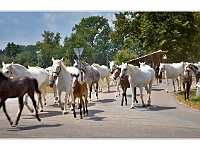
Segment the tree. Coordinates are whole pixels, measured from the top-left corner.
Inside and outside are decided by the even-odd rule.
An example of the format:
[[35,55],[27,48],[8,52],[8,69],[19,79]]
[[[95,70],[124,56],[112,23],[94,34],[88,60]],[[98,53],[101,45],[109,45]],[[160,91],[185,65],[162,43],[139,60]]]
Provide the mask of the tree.
[[190,51],[193,51],[193,43],[192,39],[194,39],[198,31],[195,25],[195,18],[194,13],[190,12],[125,12],[123,13],[115,14],[117,19],[114,23],[115,25],[115,29],[110,36],[113,42],[117,41],[117,40],[121,42],[122,47],[127,47],[131,45],[128,43],[135,43],[141,49],[146,51],[146,53],[150,53],[156,51],[160,49],[169,51],[168,56],[168,61],[173,62],[186,61],[189,59],[185,56],[189,54]]
[[4,50],[4,54],[12,60],[10,61],[14,61],[14,60],[17,54],[21,52],[20,46],[15,44],[12,42],[13,43],[8,43],[5,49]]
[[113,48],[111,44],[110,45],[110,40],[108,36],[109,34],[112,30],[108,23],[108,20],[105,18],[101,16],[93,16],[86,18],[82,18],[80,23],[75,25],[75,26],[73,29],[73,33],[77,36],[81,36],[92,48],[92,57],[90,57],[90,61],[93,62],[95,62],[101,64],[107,64],[107,60],[105,56],[109,54],[110,50],[111,52]]
[[56,35],[53,34],[55,33],[48,31],[44,31],[43,35],[42,33],[43,38],[44,38],[42,42],[38,41],[36,44],[36,48],[37,48],[39,52],[40,60],[41,64],[39,64],[43,67],[47,67],[53,64],[52,63],[51,61],[50,61],[52,57],[60,58],[64,54],[61,44],[60,46],[60,42],[61,36],[60,38],[60,33],[56,33]]

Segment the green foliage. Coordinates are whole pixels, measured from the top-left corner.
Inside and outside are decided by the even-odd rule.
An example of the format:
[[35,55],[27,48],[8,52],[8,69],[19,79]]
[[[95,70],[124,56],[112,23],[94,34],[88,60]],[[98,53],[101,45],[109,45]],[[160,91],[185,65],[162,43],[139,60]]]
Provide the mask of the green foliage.
[[44,67],[48,67],[48,66],[52,65],[52,61],[50,61],[52,57],[61,59],[59,58],[63,57],[64,52],[60,44],[60,38],[61,40],[60,33],[56,33],[56,35],[53,34],[55,33],[48,31],[44,31],[43,35],[42,33],[43,38],[44,38],[42,42],[38,41],[36,44],[36,47],[39,52],[40,64],[41,62],[40,66]]
[[[129,43],[134,43],[139,46],[139,49],[145,50],[147,54],[156,51],[160,49],[169,51],[168,56],[168,61],[170,62],[191,61],[194,56],[195,58],[195,53],[198,49],[194,49],[195,42],[197,42],[195,39],[200,36],[196,33],[199,33],[199,22],[197,22],[196,17],[200,15],[192,12],[126,12],[122,13],[116,14],[115,15],[117,19],[113,22],[115,25],[115,29],[110,35],[112,42],[120,41],[121,47],[124,48],[131,46]],[[190,57],[184,57],[188,55]]]
[[190,97],[188,101],[185,101],[184,96],[184,92],[182,91],[178,93],[176,93],[176,97],[177,97],[179,101],[187,105],[188,106],[193,108],[196,109],[200,110],[200,98],[197,98],[196,95],[196,89],[191,89],[190,92]]
[[116,55],[115,54],[114,61],[115,61],[117,65],[121,65],[123,61],[123,63],[124,63],[130,60],[138,57],[136,53],[135,52],[135,51],[127,49],[119,51]]

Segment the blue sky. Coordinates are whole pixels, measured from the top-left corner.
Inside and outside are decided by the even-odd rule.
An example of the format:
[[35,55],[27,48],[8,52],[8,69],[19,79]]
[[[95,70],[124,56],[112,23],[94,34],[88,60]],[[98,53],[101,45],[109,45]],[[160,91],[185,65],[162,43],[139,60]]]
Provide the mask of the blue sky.
[[104,17],[108,19],[110,25],[112,25],[112,20],[115,20],[115,17],[114,12],[108,11],[110,12],[103,12],[105,11],[100,12],[88,11],[89,12],[84,11],[82,12],[78,11],[68,12],[60,11],[62,12],[48,12],[50,11],[44,12],[28,12],[22,11],[24,12],[15,11],[17,12],[8,11],[6,12],[0,12],[0,49],[2,49],[3,50],[6,46],[8,42],[14,42],[15,44],[24,45],[32,45],[36,44],[37,41],[39,41],[43,40],[42,34],[44,33],[44,30],[49,31],[56,33],[59,32],[61,35],[61,44],[63,44],[63,41],[66,36],[70,36],[72,32],[72,28],[81,21],[81,18],[86,18],[86,17],[99,15]]

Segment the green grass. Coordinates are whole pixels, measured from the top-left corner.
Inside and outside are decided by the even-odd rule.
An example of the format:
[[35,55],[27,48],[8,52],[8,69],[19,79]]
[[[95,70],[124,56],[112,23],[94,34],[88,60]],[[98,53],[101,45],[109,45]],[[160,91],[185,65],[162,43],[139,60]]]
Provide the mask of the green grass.
[[184,96],[184,92],[182,91],[178,93],[175,94],[176,98],[182,103],[186,105],[195,109],[200,110],[200,98],[197,98],[196,95],[196,89],[191,89],[190,91],[190,95],[189,100],[185,101]]

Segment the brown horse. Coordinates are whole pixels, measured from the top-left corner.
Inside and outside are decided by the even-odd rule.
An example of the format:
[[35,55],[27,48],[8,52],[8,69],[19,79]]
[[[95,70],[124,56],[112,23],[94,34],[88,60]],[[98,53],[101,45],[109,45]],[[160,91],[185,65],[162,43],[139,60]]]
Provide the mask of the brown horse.
[[[124,99],[125,97],[125,103],[127,107],[127,93],[126,95],[127,88],[130,88],[130,84],[128,79],[129,77],[130,76],[126,75],[122,78],[120,78],[120,84],[123,91],[122,96],[121,106],[123,106]],[[121,68],[119,67],[118,67],[114,70],[113,75],[113,79],[116,80],[118,76],[119,76],[121,72]],[[136,103],[138,103],[137,99],[135,98]]]
[[[78,76],[80,75],[72,75],[72,102],[73,110],[74,118],[76,118],[75,106],[75,102],[76,98],[80,98],[79,108],[80,110],[80,117],[82,120],[82,110],[81,110],[83,106],[83,108],[84,118],[87,114],[88,116],[88,111],[87,107],[88,99],[87,101],[88,95],[88,90],[86,82],[82,81],[78,81]],[[84,99],[83,101],[83,97],[84,95]],[[85,110],[86,108],[86,112]],[[85,102],[84,101],[85,99]],[[85,107],[84,105],[85,104]]]
[[36,79],[35,78],[23,77],[16,78],[12,79],[3,75],[1,71],[0,73],[0,109],[3,105],[3,110],[6,115],[7,118],[10,123],[11,126],[13,123],[11,120],[11,119],[7,113],[6,109],[5,102],[7,99],[8,98],[14,98],[18,97],[19,106],[19,110],[17,115],[17,119],[16,120],[15,125],[17,125],[21,115],[21,113],[23,109],[24,104],[23,101],[23,97],[27,92],[28,94],[32,100],[35,109],[36,115],[36,117],[38,121],[42,121],[41,120],[39,117],[37,109],[36,102],[34,98],[34,94],[35,90],[38,94],[41,101],[41,93],[38,88],[38,83]]
[[182,84],[184,91],[184,95],[186,101],[188,99],[189,101],[189,95],[192,82],[192,70],[188,67],[190,66],[187,66],[184,71],[182,78]]

